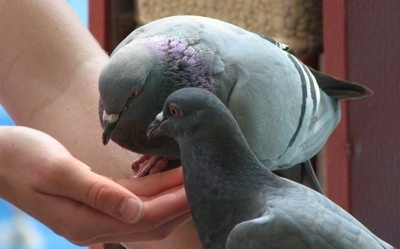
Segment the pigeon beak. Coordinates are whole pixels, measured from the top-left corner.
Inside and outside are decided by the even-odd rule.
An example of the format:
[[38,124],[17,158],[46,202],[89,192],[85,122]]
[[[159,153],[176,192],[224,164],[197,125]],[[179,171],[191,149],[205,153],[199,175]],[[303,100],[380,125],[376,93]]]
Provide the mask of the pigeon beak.
[[104,110],[103,112],[103,118],[102,116],[103,124],[103,131],[102,140],[104,145],[106,145],[109,141],[116,125],[118,120],[119,120],[119,115],[117,114],[107,114]]
[[148,139],[151,139],[161,134],[162,134],[163,131],[161,129],[162,125],[166,120],[163,115],[163,112],[162,112],[158,114],[152,123],[150,123],[147,129],[147,135]]

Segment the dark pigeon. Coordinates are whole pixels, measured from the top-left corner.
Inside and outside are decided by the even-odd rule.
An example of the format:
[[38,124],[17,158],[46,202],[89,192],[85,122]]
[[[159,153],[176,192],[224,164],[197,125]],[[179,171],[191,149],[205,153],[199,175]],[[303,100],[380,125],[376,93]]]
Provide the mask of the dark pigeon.
[[[310,69],[287,51],[287,46],[268,37],[249,32],[236,26],[214,19],[195,16],[175,16],[154,21],[135,30],[116,48],[101,73],[99,85],[100,95],[99,110],[104,130],[103,141],[106,145],[110,138],[119,145],[132,151],[145,155],[133,164],[133,169],[138,170],[137,177],[162,170],[170,159],[179,159],[179,149],[175,141],[167,137],[159,137],[149,141],[146,137],[146,128],[156,114],[160,112],[167,95],[178,89],[188,87],[197,87],[206,89],[218,96],[233,114],[252,149],[260,161],[271,170],[287,169],[299,163],[305,162],[319,151],[340,120],[340,110],[338,99],[358,98],[370,95],[371,91],[367,88],[357,84],[340,80]],[[176,166],[180,161],[174,161]]]
[[203,89],[195,88],[185,88],[172,93],[166,100],[163,110],[149,126],[147,135],[151,138],[166,135],[176,140],[180,148],[185,188],[197,231],[205,249],[281,249],[285,248],[308,249],[336,249],[340,248],[353,249],[394,248],[376,236],[358,221],[344,210],[324,196],[309,188],[287,179],[276,176],[259,161],[246,141],[235,119],[225,105],[213,94]]

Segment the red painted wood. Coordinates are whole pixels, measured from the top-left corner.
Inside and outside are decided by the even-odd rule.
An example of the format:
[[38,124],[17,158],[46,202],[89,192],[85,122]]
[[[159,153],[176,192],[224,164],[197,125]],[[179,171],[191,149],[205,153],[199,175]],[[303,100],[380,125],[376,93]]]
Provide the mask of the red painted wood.
[[373,97],[360,101],[349,102],[349,129],[354,150],[351,163],[351,183],[350,187],[352,214],[378,235],[399,248],[400,244],[400,213],[398,209],[400,202],[400,97],[400,73],[399,68],[400,42],[400,14],[400,1],[396,0],[377,1],[373,0],[352,0],[347,3],[347,45],[348,49],[347,60],[348,75],[351,80],[361,82],[371,87],[375,93]]
[[[347,104],[342,102],[342,118],[340,123],[328,141],[325,147],[325,151],[323,160],[325,168],[325,186],[328,197],[345,209],[350,211],[349,188],[349,161],[347,117]],[[323,0],[323,24],[324,70],[330,74],[342,78],[346,78],[347,74],[346,69],[346,29],[345,0]]]
[[110,0],[89,0],[89,29],[94,36],[98,41],[102,48],[109,52],[110,49],[110,10],[109,12],[110,6]]

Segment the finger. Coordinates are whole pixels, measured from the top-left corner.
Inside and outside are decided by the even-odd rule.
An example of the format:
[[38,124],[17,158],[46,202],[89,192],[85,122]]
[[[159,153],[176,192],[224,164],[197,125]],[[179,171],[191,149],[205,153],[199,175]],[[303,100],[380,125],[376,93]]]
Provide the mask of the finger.
[[182,185],[183,182],[182,169],[183,168],[179,167],[178,168],[155,174],[149,175],[144,177],[132,179],[127,179],[119,180],[118,183],[122,185],[128,189],[132,191],[137,195],[143,197],[149,197],[154,196],[158,194],[167,189]]
[[142,220],[147,222],[148,225],[143,226],[143,231],[153,230],[156,228],[182,214],[182,213],[186,213],[189,209],[189,207],[185,191],[183,186],[178,186],[170,192],[170,191],[155,198],[149,201],[144,201],[144,214]]
[[41,218],[42,222],[49,226],[57,233],[78,244],[88,244],[91,242],[99,242],[110,241],[109,239],[114,238],[112,241],[118,241],[124,238],[124,241],[143,240],[151,240],[163,238],[170,233],[178,226],[190,219],[190,213],[186,204],[181,208],[175,204],[181,202],[185,203],[186,198],[183,189],[179,189],[174,193],[169,193],[168,195],[160,197],[145,203],[146,214],[140,223],[131,225],[126,223],[121,222],[109,216],[81,203],[60,197],[42,194],[39,201],[40,205],[35,207],[34,210],[39,210],[43,213],[34,215]]
[[97,210],[125,222],[134,223],[138,221],[143,215],[143,204],[141,200],[127,189],[111,180],[96,174],[90,171],[87,166],[75,159],[68,158],[55,160],[56,166],[52,167],[44,176],[44,179],[38,189],[40,192],[56,196],[65,197],[80,202]]
[[138,223],[127,227],[125,223],[124,225],[111,223],[109,224],[104,221],[99,222],[97,221],[86,225],[85,231],[89,231],[93,234],[99,234],[103,236],[94,238],[91,242],[101,242],[101,240],[106,241],[105,238],[114,238],[116,242],[123,238],[126,242],[129,237],[129,241],[140,240],[151,240],[158,239],[172,232],[175,227],[189,220],[191,216],[188,206],[185,192],[183,188],[179,187],[175,191],[151,200],[145,202],[145,209],[143,219]]

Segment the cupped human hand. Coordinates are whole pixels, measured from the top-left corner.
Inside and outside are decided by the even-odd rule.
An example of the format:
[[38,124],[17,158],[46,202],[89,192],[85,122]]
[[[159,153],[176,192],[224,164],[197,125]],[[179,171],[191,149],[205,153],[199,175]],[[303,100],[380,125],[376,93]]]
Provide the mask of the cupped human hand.
[[0,127],[0,196],[11,203],[33,216],[59,234],[75,244],[82,245],[104,242],[137,241],[162,239],[178,227],[191,219],[186,197],[182,184],[182,177],[181,168],[139,179],[125,179],[118,182],[92,172],[89,167],[72,156],[65,147],[53,138],[42,132],[24,127]]

